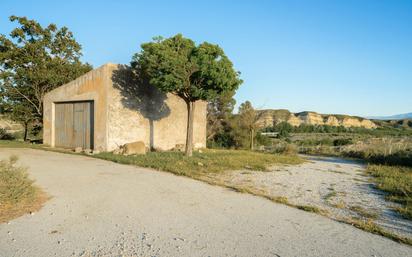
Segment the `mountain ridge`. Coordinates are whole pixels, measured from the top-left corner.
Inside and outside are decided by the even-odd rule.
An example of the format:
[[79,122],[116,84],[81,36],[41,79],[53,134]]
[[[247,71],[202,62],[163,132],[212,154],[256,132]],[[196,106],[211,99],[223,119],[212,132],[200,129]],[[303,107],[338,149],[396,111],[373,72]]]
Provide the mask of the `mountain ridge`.
[[412,119],[412,112],[407,113],[399,114],[387,116],[368,116],[364,118],[375,120],[397,120]]

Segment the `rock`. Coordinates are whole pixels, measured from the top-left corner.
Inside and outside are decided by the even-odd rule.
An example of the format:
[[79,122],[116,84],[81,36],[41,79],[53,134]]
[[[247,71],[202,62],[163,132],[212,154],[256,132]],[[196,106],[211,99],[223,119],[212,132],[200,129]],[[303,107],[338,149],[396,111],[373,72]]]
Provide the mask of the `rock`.
[[90,149],[85,149],[84,152],[85,154],[90,155],[92,154],[92,150]]
[[173,151],[178,151],[183,152],[185,149],[185,144],[176,144],[174,148],[173,147]]
[[74,150],[75,153],[81,153],[83,151],[82,147],[76,147]]
[[91,154],[100,154],[100,151],[98,150],[93,150],[93,153]]
[[259,116],[257,124],[260,128],[269,127],[278,124],[282,122],[286,122],[295,127],[302,125],[300,124],[315,125],[322,125],[350,127],[362,127],[370,129],[377,128],[377,124],[370,120],[358,117],[346,115],[340,115],[320,114],[315,112],[309,111],[302,112],[296,113],[292,113],[287,110],[259,110]]
[[300,119],[293,114],[291,114],[287,121],[287,122],[293,126],[298,126],[303,122]]
[[303,123],[315,125],[323,125],[324,123],[323,118],[320,114],[313,112],[301,112],[303,113],[299,113],[298,116],[303,122]]
[[333,126],[338,126],[340,125],[339,121],[336,117],[331,115],[332,116],[328,116],[325,122],[326,125]]
[[200,166],[204,166],[204,164],[200,162],[198,162],[197,165]]
[[113,154],[118,155],[123,153],[123,148],[121,147],[118,148],[113,151]]
[[144,154],[146,154],[146,147],[144,143],[145,142],[140,141],[136,141],[138,142],[128,143],[123,146],[123,154],[126,155]]

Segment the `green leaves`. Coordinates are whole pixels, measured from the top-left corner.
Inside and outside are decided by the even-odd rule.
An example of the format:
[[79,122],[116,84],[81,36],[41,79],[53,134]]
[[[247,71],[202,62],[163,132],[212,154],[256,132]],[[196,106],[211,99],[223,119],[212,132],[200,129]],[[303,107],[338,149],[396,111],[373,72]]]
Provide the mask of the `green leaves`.
[[215,98],[222,93],[236,90],[242,81],[239,77],[240,73],[235,71],[231,62],[219,46],[205,42],[197,46],[191,39],[184,38],[180,33],[170,38],[164,39],[161,37],[156,37],[153,42],[146,43],[141,45],[142,51],[134,56],[132,60],[132,67],[142,70],[148,77],[151,84],[157,87],[164,92],[171,92],[181,97],[188,102],[193,102],[197,100],[210,100]]
[[12,113],[14,118],[25,123],[29,119],[36,119],[41,121],[43,109],[43,97],[49,91],[78,77],[91,69],[91,65],[81,63],[80,59],[81,55],[81,46],[74,38],[72,33],[65,27],[58,29],[55,24],[50,24],[46,27],[42,27],[37,21],[28,19],[24,17],[11,16],[9,21],[18,22],[19,26],[12,30],[8,39],[5,35],[0,35],[0,89],[2,105],[8,111]]

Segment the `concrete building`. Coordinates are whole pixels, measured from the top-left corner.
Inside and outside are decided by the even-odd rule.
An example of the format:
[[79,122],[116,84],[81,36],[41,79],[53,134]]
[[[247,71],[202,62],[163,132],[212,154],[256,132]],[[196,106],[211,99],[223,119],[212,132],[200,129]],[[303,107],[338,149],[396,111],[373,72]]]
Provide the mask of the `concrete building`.
[[[102,151],[111,151],[126,143],[138,141],[143,141],[147,147],[162,150],[168,150],[185,144],[187,125],[187,106],[183,100],[172,94],[166,94],[151,86],[145,85],[127,66],[108,63],[87,73],[71,82],[53,90],[44,96],[44,122],[43,139],[44,143],[53,147],[92,149]],[[206,102],[198,101],[195,106],[194,127],[194,148],[206,147]]]

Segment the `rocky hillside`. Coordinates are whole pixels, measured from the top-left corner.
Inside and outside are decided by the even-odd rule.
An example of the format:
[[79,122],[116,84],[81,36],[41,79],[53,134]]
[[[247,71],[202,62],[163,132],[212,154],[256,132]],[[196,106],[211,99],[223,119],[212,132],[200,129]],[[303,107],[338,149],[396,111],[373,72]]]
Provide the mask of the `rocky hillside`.
[[261,127],[267,127],[275,125],[281,122],[287,122],[294,126],[299,126],[300,124],[321,125],[352,127],[376,128],[378,126],[372,121],[364,118],[353,116],[343,115],[325,114],[321,114],[314,112],[309,112],[291,113],[290,111],[282,109],[276,110],[269,109],[267,110],[260,110],[259,113],[260,118],[258,122]]
[[20,124],[11,120],[2,114],[0,114],[0,128],[4,129],[5,130],[9,133],[14,133],[19,132],[23,130],[23,126]]

